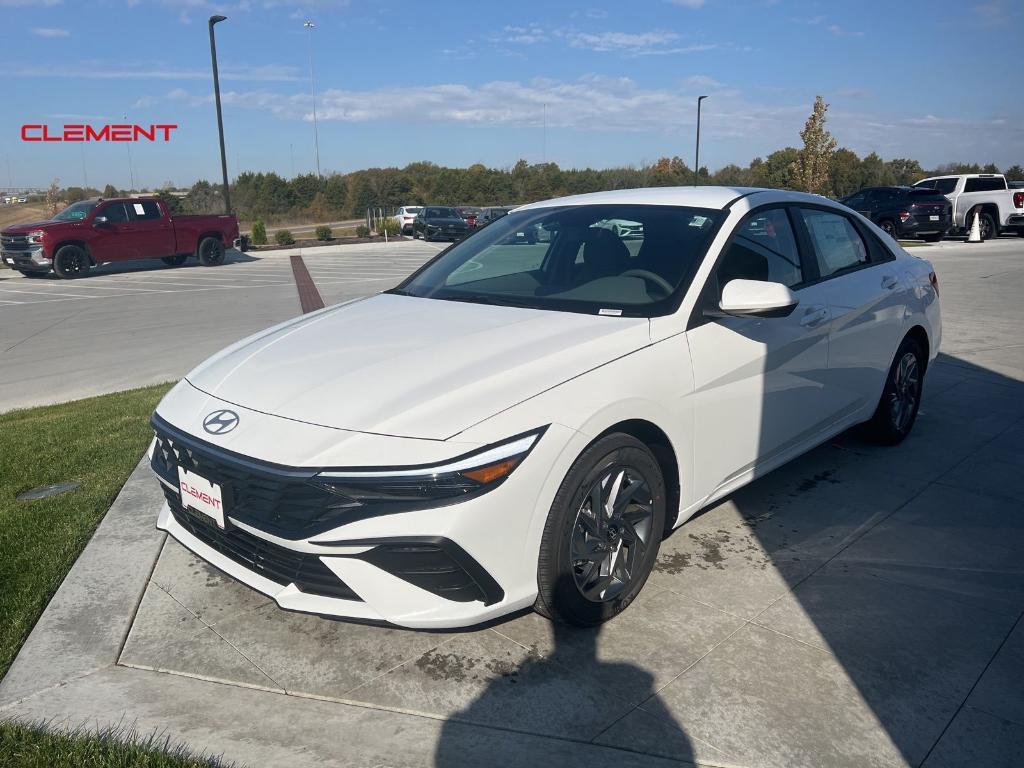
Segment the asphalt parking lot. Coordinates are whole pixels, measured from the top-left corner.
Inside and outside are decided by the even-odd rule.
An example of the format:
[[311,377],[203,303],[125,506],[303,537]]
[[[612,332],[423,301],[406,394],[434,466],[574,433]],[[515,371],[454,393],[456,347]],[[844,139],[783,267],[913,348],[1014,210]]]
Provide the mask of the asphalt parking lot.
[[[912,436],[898,448],[878,448],[847,434],[744,488],[681,527],[664,543],[655,572],[630,610],[597,631],[562,630],[530,613],[465,632],[427,633],[356,625],[286,612],[209,567],[152,528],[162,497],[146,468],[140,466],[0,686],[0,716],[43,718],[72,725],[132,722],[248,764],[399,766],[556,765],[861,766],[1016,766],[1024,764],[1024,345],[1024,239],[1006,239],[975,246],[951,242],[915,251],[932,259],[940,278],[944,325],[943,354],[928,373],[921,414]],[[206,291],[239,328],[269,314],[298,312],[295,291],[280,274],[262,272],[276,287]],[[143,314],[157,301],[185,303],[187,323],[207,300],[186,295],[120,298]],[[377,287],[321,281],[319,260],[305,259],[327,302]],[[394,248],[412,267],[430,245],[404,243]],[[240,267],[238,275],[277,267],[269,260]],[[57,355],[72,345],[48,339]],[[157,325],[146,332],[147,344],[162,334]]]
[[[191,262],[183,267],[169,268],[154,260],[105,265],[76,281],[26,278],[11,270],[0,268],[0,411],[73,399],[131,387],[179,379],[196,364],[233,341],[301,313],[289,256],[297,250],[244,254],[230,251],[225,265],[208,269]],[[330,304],[391,288],[445,245],[403,240],[395,243],[321,247],[300,252],[325,302]]]

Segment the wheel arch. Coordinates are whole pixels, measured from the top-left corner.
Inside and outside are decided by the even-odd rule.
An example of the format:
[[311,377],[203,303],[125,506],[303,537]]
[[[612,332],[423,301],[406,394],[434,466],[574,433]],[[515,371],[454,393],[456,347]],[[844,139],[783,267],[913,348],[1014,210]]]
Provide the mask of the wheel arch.
[[673,529],[679,514],[681,495],[681,479],[676,451],[669,437],[659,426],[648,420],[638,418],[620,421],[608,427],[591,441],[591,444],[610,434],[617,433],[627,434],[639,440],[649,448],[660,466],[666,486],[666,504],[665,535]]
[[95,266],[96,262],[87,243],[81,240],[70,239],[59,242],[52,250],[51,259],[55,259],[60,249],[66,246],[76,246],[82,249],[88,258],[91,264]]
[[920,324],[916,324],[910,328],[904,336],[904,339],[908,338],[912,338],[921,346],[924,353],[924,367],[927,368],[930,357],[931,346],[928,334],[924,327]]

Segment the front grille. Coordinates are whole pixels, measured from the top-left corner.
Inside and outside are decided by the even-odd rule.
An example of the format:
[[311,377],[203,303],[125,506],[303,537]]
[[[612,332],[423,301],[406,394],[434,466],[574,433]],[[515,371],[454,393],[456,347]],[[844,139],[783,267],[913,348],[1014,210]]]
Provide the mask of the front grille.
[[234,456],[190,437],[184,439],[165,428],[154,419],[157,442],[152,464],[153,470],[177,488],[178,482],[177,466],[181,467],[221,486],[231,496],[227,512],[231,517],[285,539],[303,539],[338,525],[344,499],[308,482],[314,472],[287,468]]
[[27,235],[4,235],[0,237],[0,245],[6,250],[30,250],[30,245],[29,240]]
[[282,586],[293,584],[305,593],[362,602],[358,595],[342,581],[314,554],[296,552],[272,543],[237,528],[222,530],[208,517],[182,506],[177,493],[165,487],[165,494],[174,519],[192,535],[219,553],[252,571]]

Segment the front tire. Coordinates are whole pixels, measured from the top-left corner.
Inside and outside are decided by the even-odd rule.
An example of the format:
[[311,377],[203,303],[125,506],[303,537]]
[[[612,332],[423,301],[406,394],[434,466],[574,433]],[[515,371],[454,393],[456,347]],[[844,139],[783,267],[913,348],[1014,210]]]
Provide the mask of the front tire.
[[922,395],[926,360],[922,349],[916,340],[907,336],[902,342],[888,372],[884,389],[874,415],[864,426],[864,436],[883,445],[895,445],[903,441],[910,432],[916,420]]
[[74,279],[82,277],[88,273],[90,265],[89,258],[84,249],[75,245],[65,245],[56,252],[53,261],[53,271],[60,279]]
[[538,563],[538,597],[534,609],[555,621],[580,626],[595,626],[622,612],[639,593],[654,566],[664,530],[666,511],[665,482],[658,462],[645,444],[630,435],[615,433],[598,440],[580,455],[568,472],[553,501],[543,535]]
[[218,238],[208,237],[199,242],[198,253],[199,262],[204,266],[217,266],[223,263],[225,254],[223,244]]
[[883,231],[894,239],[897,239],[897,231],[894,222],[887,219],[880,222],[879,226]]

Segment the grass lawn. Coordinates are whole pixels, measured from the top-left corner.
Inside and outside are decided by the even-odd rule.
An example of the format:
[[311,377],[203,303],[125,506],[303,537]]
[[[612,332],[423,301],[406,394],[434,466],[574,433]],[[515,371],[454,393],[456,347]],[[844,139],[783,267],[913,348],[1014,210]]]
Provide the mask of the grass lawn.
[[194,754],[186,747],[157,736],[143,737],[131,729],[117,729],[94,733],[47,731],[40,727],[16,723],[0,723],[0,768],[216,768],[227,765],[217,758]]
[[[99,523],[146,448],[152,433],[147,420],[169,385],[161,385],[61,404],[14,411],[0,415],[0,585],[0,676],[5,674],[22,643]],[[27,490],[64,481],[80,481],[80,488],[49,499],[18,501],[15,496]]]

